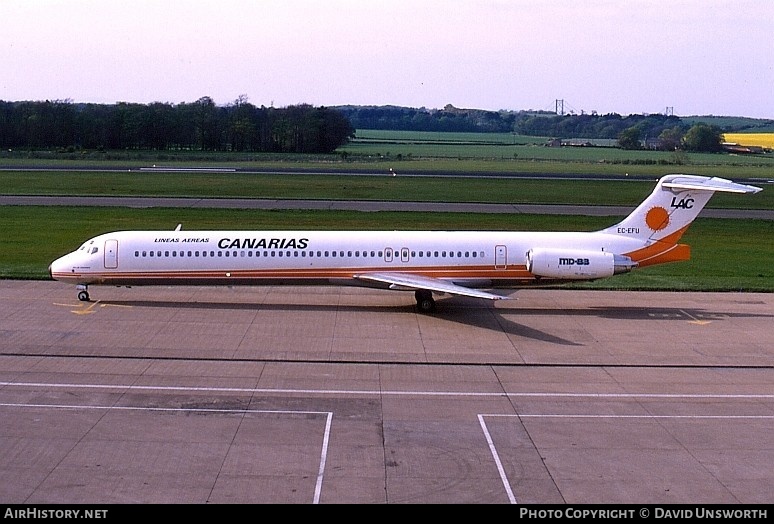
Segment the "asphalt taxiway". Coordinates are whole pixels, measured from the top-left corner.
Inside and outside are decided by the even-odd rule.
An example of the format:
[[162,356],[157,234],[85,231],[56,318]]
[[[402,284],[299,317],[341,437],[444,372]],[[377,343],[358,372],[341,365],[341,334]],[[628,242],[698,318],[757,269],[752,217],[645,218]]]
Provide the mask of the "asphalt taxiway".
[[[330,211],[334,210],[374,212],[380,211],[434,212],[574,215],[623,217],[629,214],[634,208],[624,206],[523,204],[456,202],[432,202],[347,200],[224,198],[133,197],[87,196],[44,196],[22,195],[0,195],[0,206],[83,206],[149,208],[183,208],[190,209],[205,208],[283,210],[294,209]],[[702,210],[702,217],[713,218],[755,219],[774,220],[774,210],[758,209],[708,209]]]
[[92,302],[78,302],[73,286],[54,282],[0,281],[0,496],[5,504],[79,503],[96,504],[127,503],[772,503],[774,452],[774,294],[533,290],[514,291],[513,300],[494,303],[461,297],[440,298],[434,315],[416,313],[413,294],[346,287],[146,288],[91,288]]

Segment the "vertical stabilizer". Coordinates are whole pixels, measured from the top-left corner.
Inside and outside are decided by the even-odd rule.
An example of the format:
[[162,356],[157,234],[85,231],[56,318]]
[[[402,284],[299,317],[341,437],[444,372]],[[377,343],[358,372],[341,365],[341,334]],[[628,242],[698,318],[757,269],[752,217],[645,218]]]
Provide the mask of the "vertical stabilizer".
[[642,239],[645,243],[660,242],[675,244],[711,198],[715,191],[739,193],[757,193],[761,188],[736,183],[722,178],[675,174],[662,177],[654,190],[629,216],[619,223],[602,231],[606,233]]

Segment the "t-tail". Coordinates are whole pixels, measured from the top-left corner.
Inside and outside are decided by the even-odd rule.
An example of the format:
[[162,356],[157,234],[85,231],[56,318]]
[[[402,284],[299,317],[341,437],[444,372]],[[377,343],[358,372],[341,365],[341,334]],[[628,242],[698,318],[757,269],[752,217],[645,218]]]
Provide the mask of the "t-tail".
[[677,174],[662,177],[654,190],[629,216],[619,223],[601,232],[641,240],[644,246],[626,254],[638,265],[643,266],[690,259],[690,249],[687,245],[678,243],[679,240],[716,191],[735,193],[758,193],[762,188],[741,184],[722,178]]

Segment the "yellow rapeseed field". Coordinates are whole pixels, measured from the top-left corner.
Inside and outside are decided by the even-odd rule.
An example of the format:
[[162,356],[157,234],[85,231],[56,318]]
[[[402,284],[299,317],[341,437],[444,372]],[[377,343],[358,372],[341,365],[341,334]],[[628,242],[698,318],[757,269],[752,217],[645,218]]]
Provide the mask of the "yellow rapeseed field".
[[724,135],[723,141],[727,142],[734,143],[744,146],[760,146],[766,148],[774,149],[774,133],[728,133]]

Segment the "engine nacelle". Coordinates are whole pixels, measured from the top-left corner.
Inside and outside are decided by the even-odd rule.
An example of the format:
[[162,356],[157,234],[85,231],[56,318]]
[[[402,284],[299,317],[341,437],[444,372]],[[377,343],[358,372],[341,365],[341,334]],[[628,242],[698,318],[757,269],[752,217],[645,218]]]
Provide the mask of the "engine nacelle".
[[526,253],[526,262],[527,270],[537,276],[561,279],[575,279],[580,280],[602,278],[629,271],[637,265],[628,257],[602,251],[592,251],[549,248],[534,248]]

